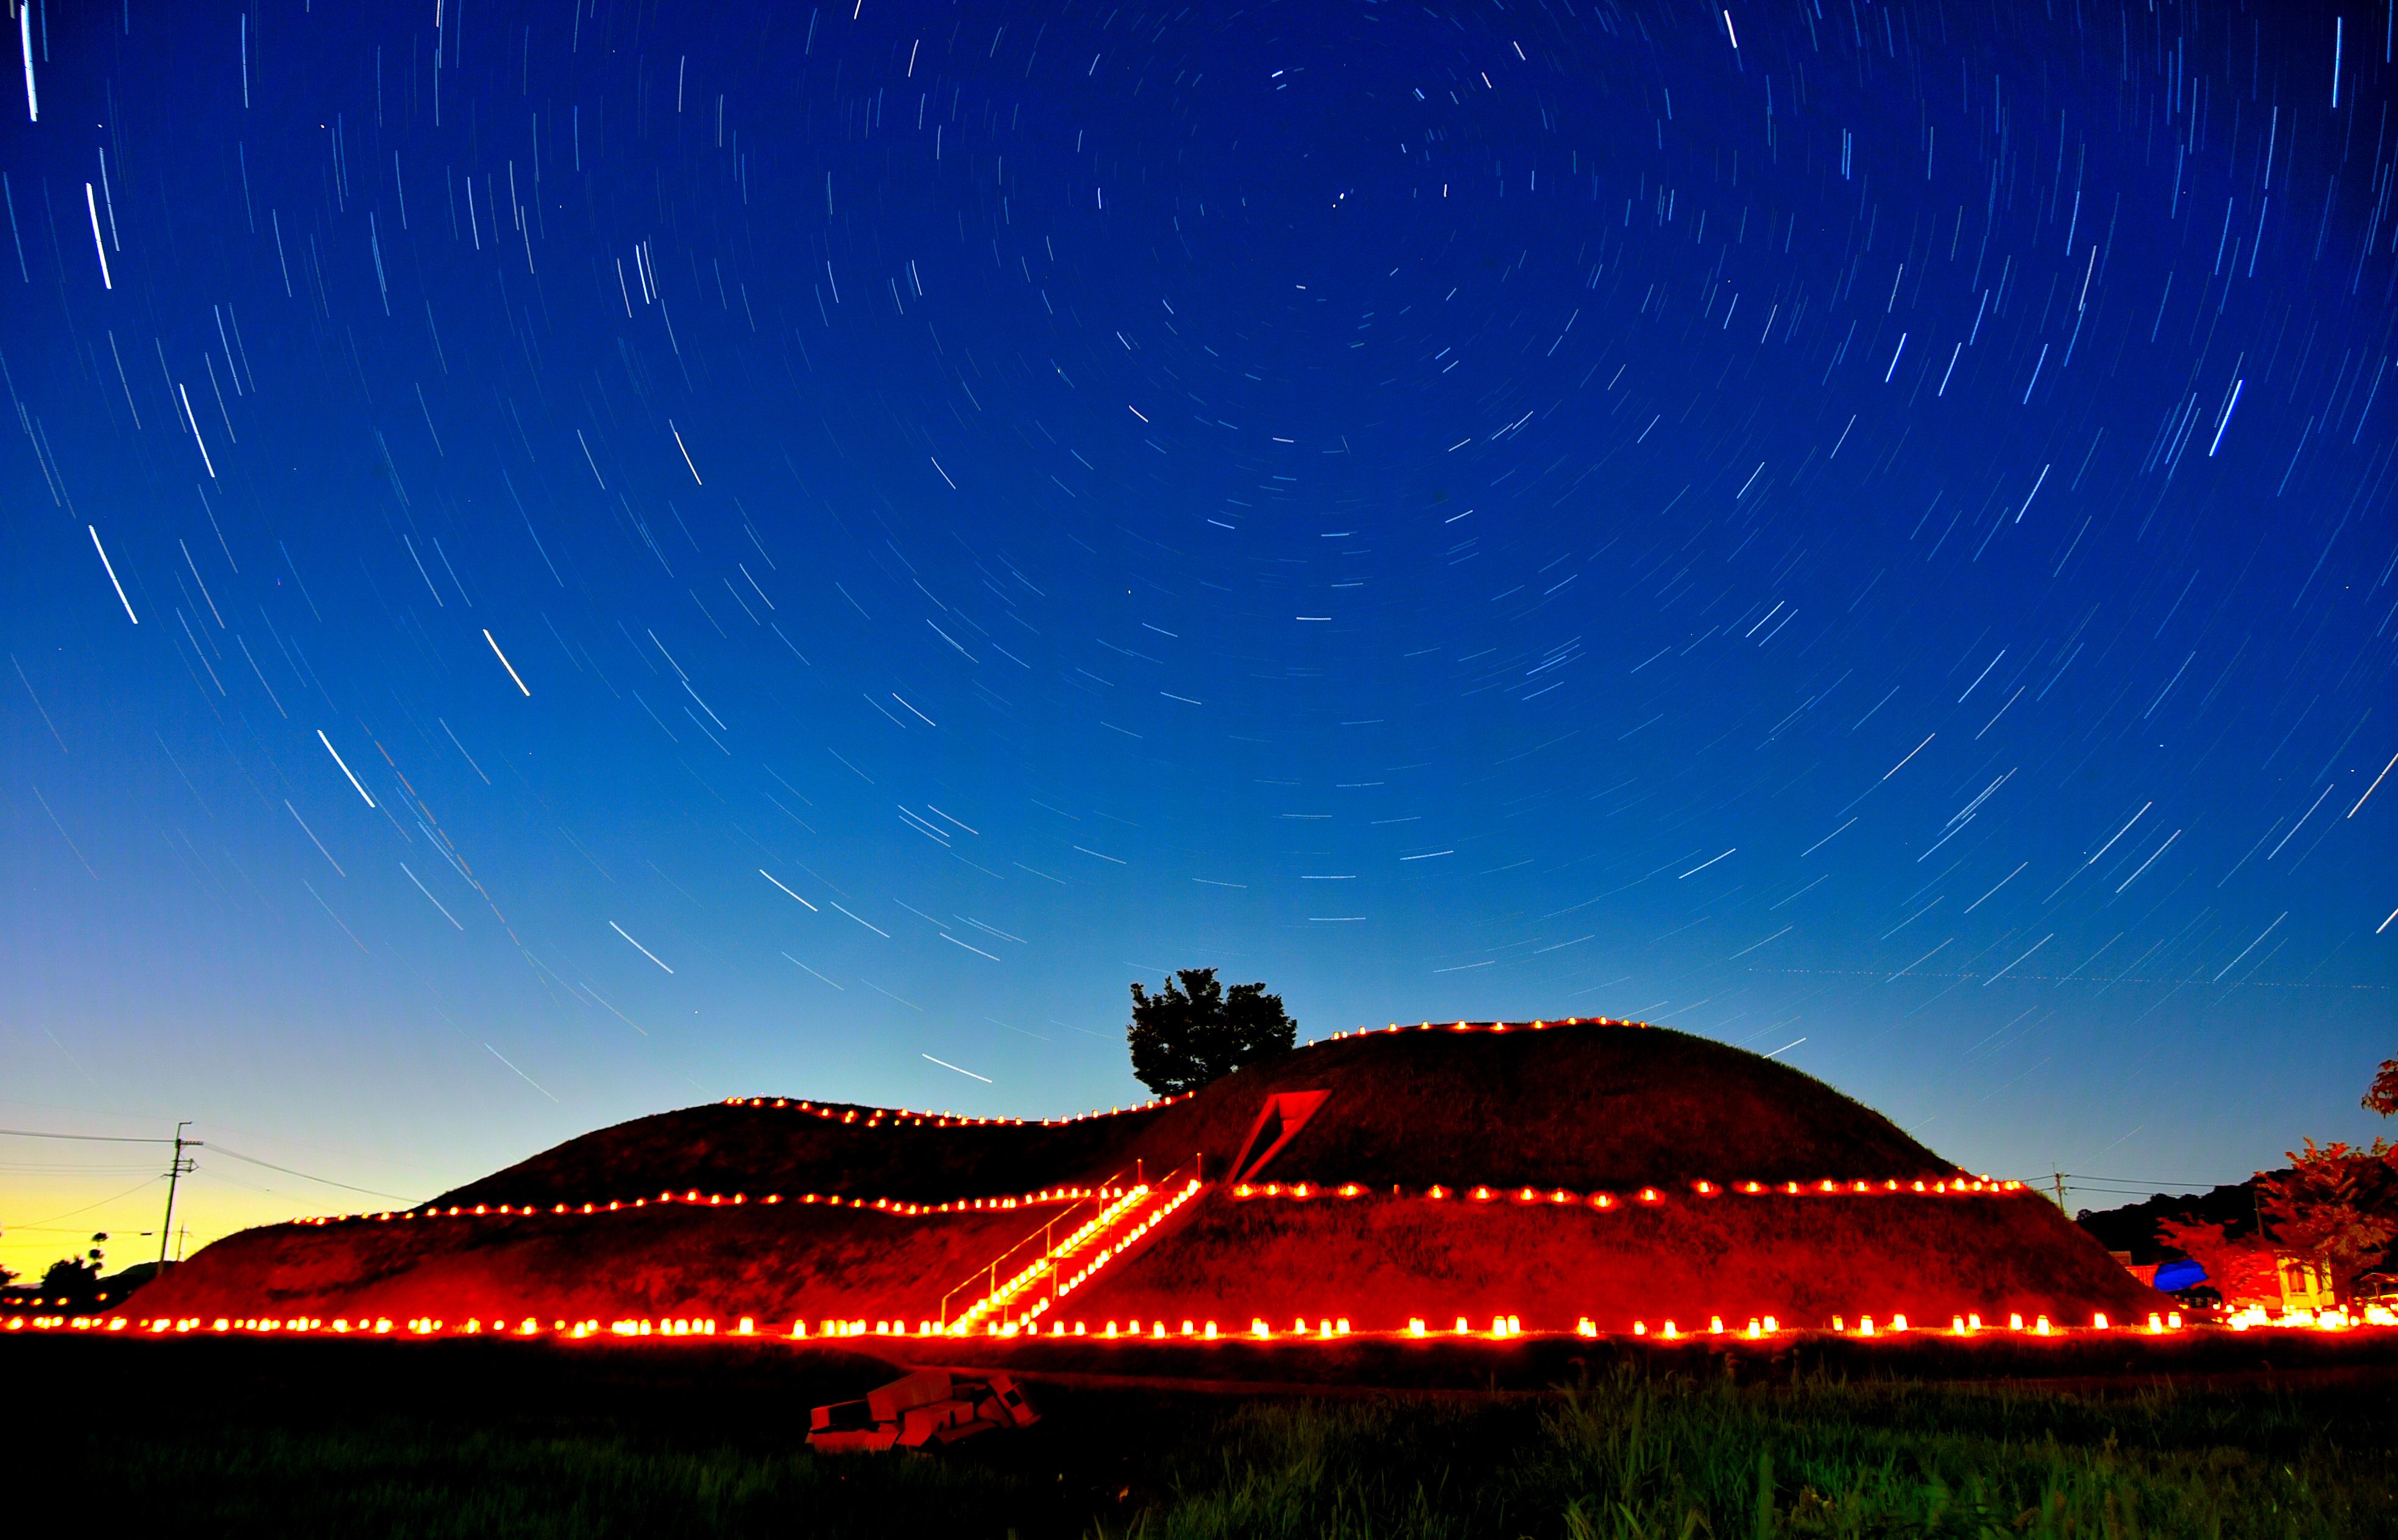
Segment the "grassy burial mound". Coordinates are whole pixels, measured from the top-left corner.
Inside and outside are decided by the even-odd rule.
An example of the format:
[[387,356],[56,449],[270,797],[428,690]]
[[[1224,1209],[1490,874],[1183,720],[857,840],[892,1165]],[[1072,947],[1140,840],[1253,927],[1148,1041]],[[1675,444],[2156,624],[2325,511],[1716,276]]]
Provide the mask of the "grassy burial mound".
[[1324,1089],[1331,1094],[1268,1167],[1222,1192],[1060,1319],[1215,1319],[1227,1329],[1348,1318],[1355,1330],[1395,1330],[1419,1318],[1434,1330],[1515,1315],[1534,1330],[1571,1329],[1587,1317],[1601,1332],[1704,1329],[1715,1316],[1738,1331],[1754,1316],[1812,1329],[1869,1317],[1946,1328],[1954,1315],[2086,1326],[2096,1313],[2136,1323],[2169,1303],[2135,1281],[2033,1192],[1983,1189],[1873,1111],[1791,1067],[1706,1039],[1659,1029],[1568,1026],[1462,1031],[1453,1026],[1354,1034],[1236,1075],[1157,1115],[1138,1143],[1231,1149],[1268,1093]]
[[[141,1295],[131,1308],[142,1318],[438,1320],[452,1331],[471,1320],[516,1322],[530,1316],[546,1332],[557,1322],[709,1319],[727,1330],[742,1316],[780,1335],[802,1319],[812,1335],[829,1320],[904,1319],[910,1329],[938,1315],[944,1293],[1041,1224],[1041,1208],[921,1214],[798,1205],[652,1205],[596,1215],[520,1213],[263,1226],[220,1240]],[[951,1311],[983,1292],[977,1284],[948,1301]]]
[[[767,1330],[796,1320],[936,1319],[944,1292],[1068,1209],[1023,1196],[1201,1169],[1207,1189],[1043,1317],[1039,1326],[1214,1319],[1227,1331],[1345,1316],[1359,1332],[1513,1314],[1529,1330],[1704,1328],[1718,1314],[1737,1331],[1754,1315],[1812,1330],[1866,1315],[1946,1327],[1952,1313],[2087,1324],[2095,1311],[2134,1321],[2164,1306],[2033,1194],[1986,1190],[1879,1115],[1788,1066],[1684,1033],[1611,1024],[1422,1025],[1345,1035],[1229,1074],[1192,1095],[1120,1114],[1051,1122],[1005,1122],[766,1098],[685,1109],[597,1131],[446,1195],[413,1216],[273,1225],[219,1241],[141,1295],[141,1317],[633,1318],[753,1316]],[[1001,1278],[1041,1253],[1038,1242],[1001,1267]]]
[[1945,1329],[1960,1315],[2000,1328],[2013,1316],[2086,1327],[2095,1312],[2135,1325],[2173,1303],[2140,1285],[2033,1192],[1922,1198],[1915,1195],[1661,1194],[1655,1205],[1620,1201],[1609,1210],[1496,1191],[1489,1201],[1367,1193],[1350,1199],[1313,1185],[1304,1200],[1282,1191],[1208,1205],[1061,1319],[1179,1324],[1188,1319],[1241,1331],[1260,1319],[1276,1333],[1346,1319],[1356,1331],[1394,1331],[1421,1319],[1431,1332],[1451,1332],[1462,1317],[1478,1332],[1506,1316],[1535,1331],[1572,1330],[1586,1318],[1600,1333],[1705,1332],[1713,1319],[1732,1332],[1771,1316],[1783,1327],[1819,1331],[1834,1324]]
[[1406,1187],[1536,1186],[1623,1191],[1695,1182],[1946,1178],[1959,1172],[1882,1118],[1798,1070],[1700,1037],[1637,1025],[1474,1024],[1405,1027],[1349,1034],[1236,1072],[1141,1121],[1127,1145],[1155,1163],[1206,1150],[1213,1177],[1240,1148],[1267,1094],[1313,1091],[1331,1093],[1259,1179]]
[[1156,1114],[1155,1107],[1057,1121],[970,1119],[939,1114],[783,1098],[748,1098],[656,1114],[583,1135],[434,1199],[435,1206],[579,1204],[676,1192],[859,1196],[936,1205],[957,1199],[1019,1194],[1111,1174],[1114,1157]]

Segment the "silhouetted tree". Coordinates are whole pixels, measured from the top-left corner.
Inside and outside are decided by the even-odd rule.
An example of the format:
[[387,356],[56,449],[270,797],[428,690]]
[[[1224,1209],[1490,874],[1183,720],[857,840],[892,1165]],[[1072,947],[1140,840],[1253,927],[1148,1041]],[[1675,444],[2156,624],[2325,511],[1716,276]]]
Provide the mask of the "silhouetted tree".
[[51,1264],[44,1274],[39,1292],[43,1296],[82,1301],[96,1293],[100,1273],[99,1262],[68,1256]]
[[1295,1042],[1296,1025],[1278,995],[1266,993],[1262,983],[1234,984],[1227,991],[1217,981],[1215,969],[1181,970],[1152,996],[1138,982],[1132,983],[1133,1016],[1127,1034],[1134,1073],[1148,1088],[1164,1096],[1196,1089],[1242,1065],[1288,1051]]

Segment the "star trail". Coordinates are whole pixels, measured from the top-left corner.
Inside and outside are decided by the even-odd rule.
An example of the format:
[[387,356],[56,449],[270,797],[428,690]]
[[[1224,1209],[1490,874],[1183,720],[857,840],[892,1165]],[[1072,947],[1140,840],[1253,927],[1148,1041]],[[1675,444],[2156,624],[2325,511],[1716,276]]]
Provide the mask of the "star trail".
[[[1422,1018],[1631,1017],[1783,1055],[1977,1170],[2234,1180],[2307,1133],[2354,1137],[2398,984],[2398,221],[2392,5],[1789,0],[1728,8],[1617,0],[1174,7],[1108,4],[656,7],[609,0],[168,7],[35,0],[14,7],[24,88],[0,136],[6,542],[4,1096],[12,1119],[129,1133],[191,1117],[322,1177],[419,1196],[582,1130],[664,1106],[754,1091],[1036,1117],[1138,1101],[1123,1044],[1128,981],[1199,965],[1282,992],[1302,1036]],[[42,1259],[116,1177],[16,1164],[8,1260]],[[330,1195],[202,1157],[194,1240]]]

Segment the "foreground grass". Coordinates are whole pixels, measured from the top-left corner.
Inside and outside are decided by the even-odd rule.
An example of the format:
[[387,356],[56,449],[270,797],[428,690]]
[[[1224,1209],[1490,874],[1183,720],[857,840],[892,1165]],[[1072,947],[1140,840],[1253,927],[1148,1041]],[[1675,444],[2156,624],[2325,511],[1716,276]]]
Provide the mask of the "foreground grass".
[[22,1391],[40,1386],[38,1418],[14,1443],[21,1494],[45,1485],[171,1516],[178,1533],[374,1536],[1037,1535],[1164,1540],[1296,1536],[1556,1537],[1906,1536],[2387,1536],[2398,1540],[2398,1412],[2386,1373],[2342,1386],[2241,1391],[2113,1390],[2080,1395],[1998,1386],[1844,1382],[1828,1377],[1745,1386],[1612,1366],[1546,1396],[1239,1399],[1179,1392],[1038,1388],[1043,1424],[928,1456],[813,1458],[801,1443],[809,1404],[855,1393],[888,1372],[874,1360],[783,1353],[561,1353],[493,1343],[437,1349],[326,1344],[65,1344],[34,1354],[8,1344],[0,1369]]
[[1575,1540],[1742,1535],[2363,1536],[2398,1534],[2398,1477],[2392,1474],[2393,1413],[2388,1393],[2197,1395],[2161,1390],[2106,1399],[2002,1388],[1805,1384],[1775,1390],[1645,1380],[1624,1373],[1576,1386],[1547,1407],[1498,1409],[1399,1402],[1256,1404],[1233,1413],[1219,1426],[1217,1462],[1181,1473],[1165,1499],[1111,1532],[1144,1540],[1197,1540],[1214,1536],[1561,1535]]
[[183,1534],[514,1537],[814,1534],[993,1533],[995,1511],[1054,1508],[1054,1496],[1010,1490],[1017,1484],[930,1460],[884,1461],[874,1468],[830,1466],[800,1453],[661,1448],[644,1440],[591,1433],[531,1434],[480,1428],[457,1437],[421,1424],[396,1422],[333,1429],[273,1428],[140,1445],[110,1454],[108,1476],[115,1489],[162,1500]]

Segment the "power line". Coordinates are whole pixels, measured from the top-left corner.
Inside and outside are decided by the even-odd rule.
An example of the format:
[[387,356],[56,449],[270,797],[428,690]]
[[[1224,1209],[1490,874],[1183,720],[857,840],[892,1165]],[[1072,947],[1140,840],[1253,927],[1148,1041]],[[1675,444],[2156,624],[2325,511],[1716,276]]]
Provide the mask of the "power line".
[[168,1266],[169,1247],[173,1229],[174,1205],[180,1178],[196,1169],[196,1161],[185,1156],[186,1142],[183,1130],[190,1125],[187,1120],[177,1122],[173,1138],[173,1155],[168,1171],[165,1214],[159,1231],[161,1241],[156,1275],[163,1276]]
[[401,1202],[411,1201],[404,1197],[324,1178],[241,1154],[219,1144],[209,1146],[217,1154],[229,1156],[238,1160],[324,1185],[367,1195],[387,1198]]
[[[383,1197],[402,1202],[410,1201],[403,1196],[364,1187],[326,1178],[234,1151],[221,1144],[208,1146],[219,1153],[247,1163],[324,1185],[370,1196]],[[0,1136],[20,1137],[87,1142],[104,1142],[185,1145],[199,1143],[183,1139],[94,1135],[7,1129],[0,1129]]]
[[79,1215],[128,1197],[162,1179],[162,1173],[148,1178],[122,1192],[75,1210],[49,1216],[37,1224],[9,1227],[26,1229],[40,1229],[60,1219]]
[[0,1129],[0,1136],[4,1136],[92,1142],[135,1143],[166,1145],[179,1142],[168,1138],[144,1138],[127,1136],[108,1136],[5,1129]]

